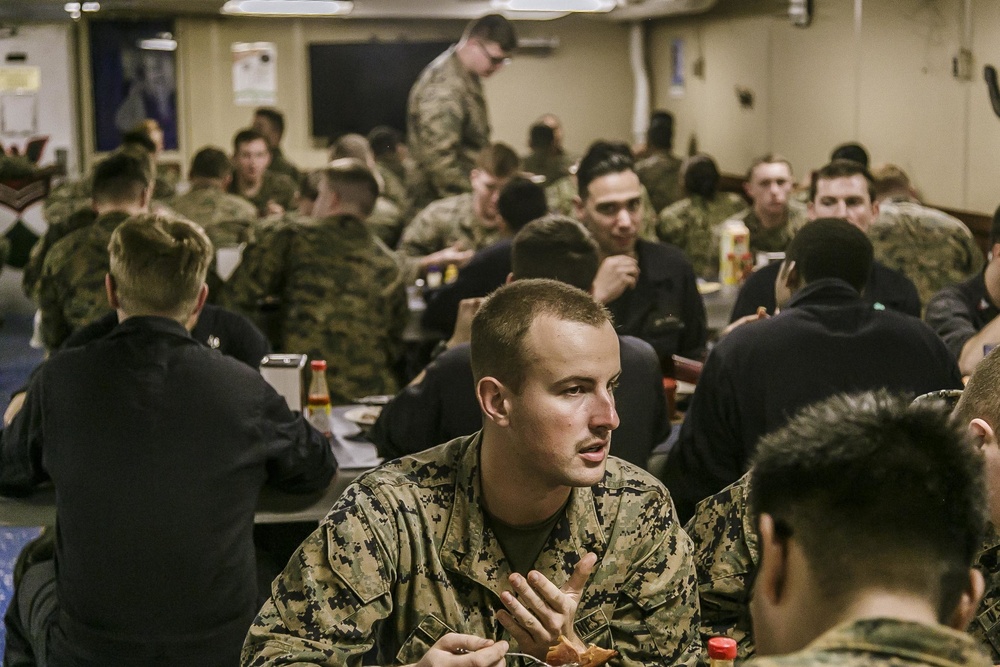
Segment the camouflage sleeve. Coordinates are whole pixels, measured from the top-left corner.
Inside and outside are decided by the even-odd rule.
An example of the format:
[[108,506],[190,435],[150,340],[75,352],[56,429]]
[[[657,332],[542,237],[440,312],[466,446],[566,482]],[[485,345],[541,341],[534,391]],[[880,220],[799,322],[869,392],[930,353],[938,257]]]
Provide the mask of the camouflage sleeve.
[[663,209],[659,214],[655,228],[657,240],[673,244],[683,249],[687,247],[686,231],[686,225],[684,220],[679,217],[674,213],[675,207],[672,205]]
[[94,222],[94,217],[76,216],[71,216],[61,222],[57,223],[50,223],[44,234],[32,246],[27,263],[24,269],[22,283],[25,294],[37,302],[35,291],[42,269],[45,258],[56,242],[72,232]]
[[224,292],[219,299],[219,304],[242,313],[260,325],[261,306],[269,299],[278,299],[282,293],[282,280],[285,270],[285,261],[294,231],[289,226],[258,230],[257,241],[249,244],[244,250],[239,265],[223,288]]
[[747,495],[749,479],[749,473],[734,484],[699,503],[685,530],[693,541],[701,611],[701,634],[703,643],[713,636],[727,636],[736,640],[738,645],[738,658],[744,660],[754,654],[754,647],[749,610],[749,597],[758,558],[756,537],[747,514]]
[[411,102],[416,107],[410,112],[421,119],[415,128],[418,136],[413,138],[422,146],[422,161],[427,167],[430,179],[436,191],[443,196],[471,191],[470,175],[459,159],[462,148],[462,135],[466,112],[464,106],[468,101],[468,92],[458,87],[438,84],[426,86]]
[[48,253],[42,267],[35,289],[35,300],[40,312],[40,334],[46,349],[51,351],[57,349],[72,331],[72,327],[65,315],[63,305],[67,297],[66,288],[57,268],[62,264],[62,252],[58,248],[55,252]]
[[272,584],[271,593],[251,627],[243,647],[241,662],[244,667],[302,664],[356,667],[360,665],[364,656],[375,644],[376,624],[390,615],[393,607],[391,591],[396,574],[393,559],[395,536],[392,518],[375,496],[362,485],[354,483],[345,491],[321,525],[300,546],[282,573]]

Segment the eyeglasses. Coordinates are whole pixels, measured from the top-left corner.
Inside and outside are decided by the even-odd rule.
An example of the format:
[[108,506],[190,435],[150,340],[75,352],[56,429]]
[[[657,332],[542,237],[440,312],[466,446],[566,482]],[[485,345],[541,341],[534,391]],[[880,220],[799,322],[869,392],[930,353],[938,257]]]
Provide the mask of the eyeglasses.
[[511,59],[508,55],[495,56],[490,53],[483,42],[475,40],[474,44],[477,44],[489,61],[491,65],[495,67],[504,66],[510,64]]

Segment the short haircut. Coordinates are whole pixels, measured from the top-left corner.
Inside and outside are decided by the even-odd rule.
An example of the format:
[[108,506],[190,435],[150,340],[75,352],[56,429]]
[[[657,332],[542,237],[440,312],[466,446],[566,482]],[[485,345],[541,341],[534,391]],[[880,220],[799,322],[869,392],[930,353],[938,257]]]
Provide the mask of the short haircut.
[[600,264],[598,244],[587,229],[576,220],[559,214],[551,214],[528,223],[514,238],[511,252],[512,270],[514,279],[546,278],[556,280],[590,292]]
[[631,150],[626,144],[619,142],[610,142],[601,140],[593,143],[580,161],[577,171],[578,192],[581,199],[586,200],[589,194],[589,186],[592,181],[608,174],[634,171],[634,160]]
[[698,154],[687,159],[682,168],[684,188],[688,195],[698,195],[707,199],[712,199],[716,194],[720,176],[716,163],[708,154]]
[[673,115],[669,112],[660,110],[653,113],[651,116],[649,128],[647,132],[647,144],[654,148],[668,150],[673,147],[674,129],[674,120]]
[[910,179],[902,168],[894,164],[888,163],[878,166],[870,171],[874,181],[876,196],[881,197],[887,194],[900,191],[905,191],[909,189],[911,185]]
[[841,159],[845,159],[853,161],[868,167],[870,163],[870,158],[868,152],[861,144],[854,142],[849,142],[837,146],[832,152],[830,156],[831,161]]
[[262,133],[252,128],[247,128],[237,132],[234,137],[233,144],[234,154],[239,151],[240,147],[244,144],[259,140],[264,142],[267,145],[266,139]]
[[114,230],[109,245],[110,273],[114,280],[121,307],[128,315],[156,314],[177,317],[187,316],[194,308],[209,265],[213,257],[212,243],[200,226],[180,218],[170,218],[154,214],[139,214],[130,217]]
[[531,126],[529,132],[529,147],[533,150],[548,150],[552,148],[555,142],[555,131],[551,126],[539,122]]
[[959,426],[966,427],[975,418],[983,419],[995,430],[1000,430],[1000,355],[995,348],[977,364],[962,393],[953,413]]
[[368,141],[375,156],[380,157],[390,154],[394,154],[402,140],[401,134],[396,129],[389,126],[381,125],[372,129],[367,136]]
[[519,156],[511,147],[506,144],[497,142],[491,144],[484,148],[478,153],[475,167],[499,179],[508,178],[520,170],[521,164]]
[[157,148],[155,143],[145,129],[135,129],[124,133],[122,137],[122,145],[134,145],[140,147],[150,153],[155,153]]
[[222,149],[212,146],[206,146],[198,151],[194,156],[191,163],[189,173],[190,178],[222,179],[232,173],[232,162]]
[[802,548],[817,586],[834,609],[849,603],[852,593],[871,587],[918,594],[936,604],[939,622],[945,623],[967,586],[970,568],[982,544],[986,505],[981,456],[949,418],[945,405],[932,401],[909,405],[905,399],[882,392],[835,396],[801,410],[785,427],[760,439],[751,471],[750,510],[755,517],[765,512],[773,517],[778,535],[794,536]]
[[330,159],[334,160],[342,158],[354,158],[366,163],[370,160],[374,160],[374,154],[368,141],[364,136],[354,133],[349,133],[343,135],[331,144],[330,149]]
[[301,198],[314,202],[317,200],[320,183],[324,175],[323,170],[315,170],[301,175],[298,191]]
[[809,201],[815,202],[817,190],[817,184],[819,180],[832,180],[842,178],[848,178],[858,175],[863,176],[867,184],[869,197],[872,202],[876,201],[875,183],[871,174],[866,166],[851,160],[839,159],[831,162],[812,173],[810,182]]
[[366,164],[360,160],[353,158],[340,158],[329,163],[323,172],[328,187],[343,201],[354,205],[367,217],[374,209],[379,193],[379,187],[376,179]]
[[144,193],[150,186],[152,181],[151,162],[149,154],[144,151],[140,154],[129,150],[119,150],[106,157],[95,166],[92,182],[92,198],[94,202],[114,204],[131,204],[141,202]]
[[545,215],[549,211],[544,189],[541,186],[522,176],[514,176],[500,191],[497,203],[497,210],[512,232],[516,233],[528,223]]
[[777,163],[784,164],[788,167],[789,173],[793,173],[792,165],[788,159],[776,153],[769,153],[755,158],[751,163],[745,175],[745,181],[750,182],[753,176],[754,170],[759,166],[765,164],[773,164]]
[[520,390],[527,366],[533,362],[525,345],[525,338],[533,322],[540,316],[547,315],[563,320],[599,327],[611,321],[611,315],[604,306],[596,302],[587,292],[559,281],[547,279],[524,279],[515,281],[496,290],[485,301],[473,319],[471,335],[471,363],[476,381],[487,376],[492,376],[516,392]]
[[512,52],[517,48],[518,42],[516,31],[514,25],[502,15],[496,14],[490,14],[474,20],[467,24],[462,36],[463,40],[473,38],[497,43],[504,52]]
[[786,261],[794,261],[799,274],[806,284],[825,278],[836,278],[846,281],[861,293],[867,283],[873,260],[873,246],[865,233],[845,220],[838,218],[820,218],[805,224],[793,238],[786,250]]
[[994,212],[990,230],[989,242],[991,247],[1000,242],[1000,205]]
[[255,110],[254,115],[256,116],[260,116],[268,120],[274,127],[277,132],[279,137],[283,135],[285,127],[285,122],[283,113],[277,109],[272,107],[260,107]]

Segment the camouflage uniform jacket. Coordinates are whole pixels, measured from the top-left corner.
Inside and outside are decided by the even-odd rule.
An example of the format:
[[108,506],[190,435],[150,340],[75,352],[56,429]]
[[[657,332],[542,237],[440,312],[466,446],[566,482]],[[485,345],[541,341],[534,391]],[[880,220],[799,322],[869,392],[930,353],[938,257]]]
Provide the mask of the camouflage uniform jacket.
[[379,162],[376,165],[378,173],[382,180],[381,195],[388,199],[398,207],[403,214],[409,211],[411,203],[404,181],[388,166],[383,163]]
[[66,221],[72,214],[81,209],[90,208],[92,196],[92,179],[90,175],[80,180],[69,180],[65,181],[51,190],[45,200],[43,207],[43,214],[49,226],[59,225]]
[[778,228],[764,229],[752,206],[748,208],[742,213],[731,218],[741,220],[749,230],[750,252],[755,255],[761,252],[783,252],[797,231],[808,221],[806,208],[793,201],[789,201],[786,223]]
[[668,152],[657,151],[648,157],[636,163],[635,171],[643,185],[647,190],[652,201],[654,214],[662,210],[669,205],[681,199],[684,195],[680,174],[682,160]]
[[[511,571],[500,546],[483,515],[479,476],[479,433],[386,464],[356,480],[340,498],[320,526],[301,546],[282,575],[272,584],[272,593],[250,630],[243,652],[243,665],[314,664],[356,667],[373,644],[380,647],[380,665],[416,663],[441,636],[452,631],[498,640],[511,638],[495,618]],[[698,615],[690,541],[677,524],[668,492],[644,471],[611,456],[604,479],[594,487],[576,488],[534,567],[559,587],[567,581],[575,565],[588,550],[598,554],[598,563],[583,592],[575,623],[580,639],[619,651],[611,666],[695,664],[700,648],[697,631]]]
[[782,656],[755,659],[751,664],[758,667],[800,667],[822,665],[836,665],[840,667],[904,667],[908,666],[959,667],[989,667],[991,663],[970,635],[939,625],[928,625],[889,618],[865,618],[842,624],[832,628],[798,652]]
[[916,285],[922,303],[927,303],[936,292],[945,287],[962,281],[981,270],[986,260],[968,228],[957,218],[907,199],[891,199],[881,203],[879,215],[869,228],[868,234],[874,246],[875,258],[887,266],[902,273]]
[[[698,504],[694,515],[685,527],[694,544],[702,618],[701,631],[704,643],[712,636],[730,636],[738,643],[738,659],[744,660],[754,655],[755,647],[752,635],[749,599],[760,558],[757,533],[748,509],[749,477],[747,472],[741,479]],[[991,664],[1000,664],[1000,535],[990,526],[976,564],[986,579],[985,593],[969,631],[991,653]]]
[[375,236],[382,240],[390,248],[395,247],[399,240],[405,224],[404,213],[394,201],[384,196],[379,196],[376,201],[374,209],[365,222]]
[[271,148],[271,161],[268,167],[268,171],[278,174],[288,176],[297,186],[301,177],[301,173],[298,168],[289,161],[284,155],[279,147]]
[[[546,186],[545,191],[549,212],[565,215],[572,218],[576,218],[574,200],[578,193],[578,186],[575,177],[566,177]],[[643,213],[639,237],[651,241],[657,241],[656,232],[657,217],[645,188],[642,187],[642,201]]]
[[97,217],[96,213],[89,206],[85,208],[77,210],[59,223],[50,223],[42,237],[37,240],[31,249],[27,263],[24,268],[23,278],[22,282],[25,294],[36,300],[35,291],[45,258],[55,243],[73,231],[93,224]]
[[711,200],[697,195],[677,201],[663,209],[659,214],[656,230],[659,240],[676,245],[685,253],[691,262],[697,276],[707,280],[716,280],[719,273],[719,227],[723,221],[743,211],[747,206],[746,200],[734,193],[718,192]]
[[44,346],[51,351],[57,349],[73,331],[101,317],[111,310],[105,291],[105,276],[109,269],[108,246],[113,230],[130,215],[123,212],[110,212],[99,217],[90,225],[72,232],[55,243],[44,259],[35,294],[41,317],[40,331]]
[[257,216],[257,211],[254,205],[242,197],[225,192],[215,187],[208,186],[194,188],[185,194],[177,196],[168,202],[172,209],[178,214],[200,225],[206,229],[220,222],[232,220],[255,220]]
[[420,75],[409,94],[407,109],[407,132],[410,154],[416,165],[409,191],[416,207],[422,207],[434,200],[471,190],[470,173],[475,165],[477,154],[490,143],[491,131],[484,94],[479,77],[465,69],[455,52],[455,47],[451,47],[429,64]]
[[544,184],[549,185],[569,175],[569,169],[572,164],[572,160],[562,152],[554,153],[534,151],[522,158],[522,170],[526,172],[544,177]]
[[272,200],[286,211],[291,210],[294,206],[294,200],[298,185],[290,178],[283,174],[266,171],[263,175],[263,181],[257,193],[251,196],[243,194],[239,190],[235,175],[229,187],[229,193],[242,197],[255,206],[259,217],[263,217],[268,214],[267,203]]
[[336,216],[324,219],[299,223],[274,225],[270,233],[262,233],[259,242],[245,248],[241,263],[226,286],[226,303],[256,318],[258,303],[270,297],[279,307],[276,351],[306,354],[312,359],[325,359],[328,367],[327,380],[333,404],[352,403],[355,396],[396,393],[398,386],[392,369],[402,351],[401,334],[408,320],[406,293],[394,258],[359,219],[349,216]]

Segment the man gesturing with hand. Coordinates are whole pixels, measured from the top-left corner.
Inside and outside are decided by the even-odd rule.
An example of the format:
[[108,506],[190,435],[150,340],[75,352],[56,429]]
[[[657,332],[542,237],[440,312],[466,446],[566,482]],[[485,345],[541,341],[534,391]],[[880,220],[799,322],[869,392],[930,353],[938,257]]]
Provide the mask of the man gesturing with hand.
[[556,281],[524,279],[502,287],[486,300],[472,322],[471,357],[483,430],[425,451],[388,462],[352,483],[319,527],[293,556],[251,628],[243,652],[243,665],[311,664],[355,666],[375,647],[377,651],[364,664],[469,667],[499,667],[507,650],[542,658],[562,634],[581,650],[590,643],[619,653],[610,665],[695,664],[699,652],[697,599],[690,541],[678,525],[668,492],[646,472],[612,456],[612,433],[619,423],[614,395],[621,369],[618,338],[606,309],[581,290]]

